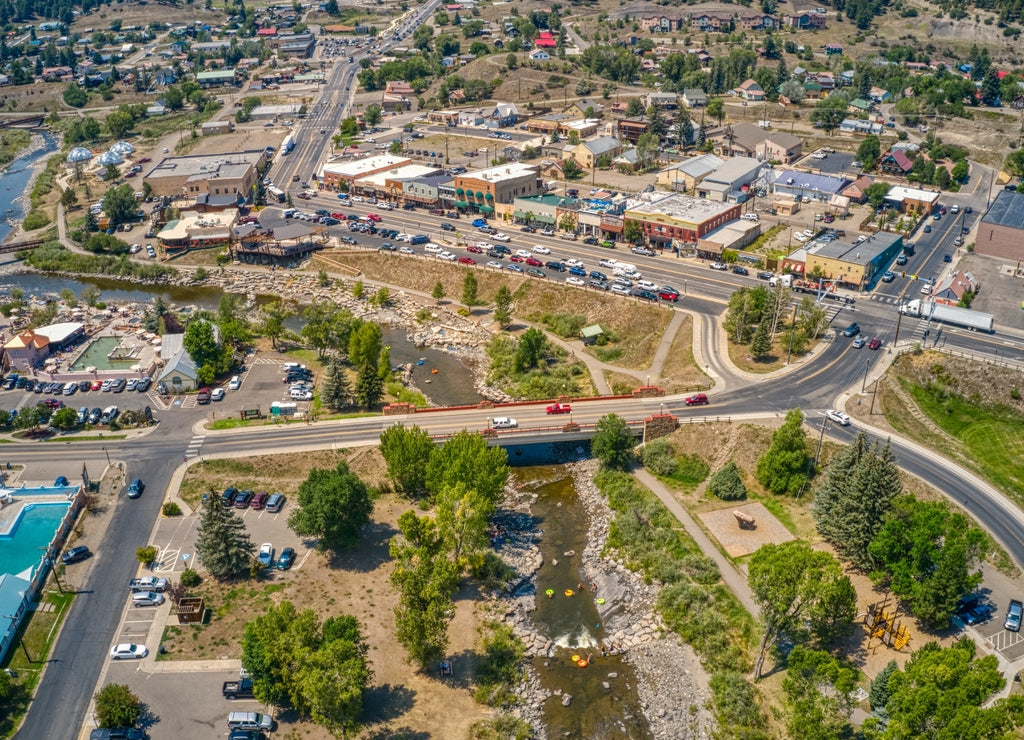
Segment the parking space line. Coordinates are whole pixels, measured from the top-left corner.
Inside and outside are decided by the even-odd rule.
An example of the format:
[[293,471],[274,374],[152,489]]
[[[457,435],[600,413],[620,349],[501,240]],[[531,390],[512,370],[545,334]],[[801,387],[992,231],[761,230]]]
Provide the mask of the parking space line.
[[310,556],[313,553],[313,549],[309,549],[294,569],[297,570],[301,569]]

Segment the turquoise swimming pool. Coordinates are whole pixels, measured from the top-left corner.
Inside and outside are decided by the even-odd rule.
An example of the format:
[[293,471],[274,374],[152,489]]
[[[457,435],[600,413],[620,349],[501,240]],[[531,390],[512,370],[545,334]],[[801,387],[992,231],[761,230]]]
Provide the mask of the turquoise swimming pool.
[[38,565],[43,554],[43,550],[51,541],[71,503],[55,502],[53,503],[32,503],[26,504],[9,532],[0,536],[0,571],[15,574],[20,573],[29,567]]

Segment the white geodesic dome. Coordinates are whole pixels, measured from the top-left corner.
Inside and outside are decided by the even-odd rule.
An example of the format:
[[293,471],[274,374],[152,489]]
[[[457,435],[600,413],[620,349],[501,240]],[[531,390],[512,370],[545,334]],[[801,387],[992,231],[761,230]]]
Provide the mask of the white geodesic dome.
[[112,164],[115,165],[123,164],[123,157],[119,153],[112,150],[108,150],[98,157],[97,161],[100,165],[104,166]]
[[66,161],[70,163],[78,163],[88,161],[93,156],[91,151],[83,147],[75,147],[67,154]]
[[121,140],[110,146],[109,151],[115,152],[123,156],[125,155],[132,154],[135,150],[133,145],[126,141]]

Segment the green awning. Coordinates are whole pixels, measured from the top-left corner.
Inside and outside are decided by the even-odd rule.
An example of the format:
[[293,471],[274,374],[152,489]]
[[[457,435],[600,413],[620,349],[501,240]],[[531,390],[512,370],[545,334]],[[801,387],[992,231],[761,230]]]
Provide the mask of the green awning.
[[456,200],[455,203],[456,207],[461,208],[465,208],[469,205],[467,201],[463,200]]
[[528,218],[528,212],[520,211],[516,210],[518,211],[514,211],[514,218],[520,219],[524,219],[524,220]]
[[544,214],[534,214],[533,219],[535,221],[546,224],[554,224],[556,220],[555,217]]
[[476,197],[478,200],[482,200],[484,197],[484,193],[479,191],[476,193]]
[[463,188],[460,187],[455,189],[456,194],[460,196],[464,194],[464,192],[465,192]]
[[487,193],[485,196],[486,200],[493,200],[493,196],[491,193]]
[[491,206],[487,205],[483,205],[479,207],[479,211],[486,213],[493,213],[495,209]]

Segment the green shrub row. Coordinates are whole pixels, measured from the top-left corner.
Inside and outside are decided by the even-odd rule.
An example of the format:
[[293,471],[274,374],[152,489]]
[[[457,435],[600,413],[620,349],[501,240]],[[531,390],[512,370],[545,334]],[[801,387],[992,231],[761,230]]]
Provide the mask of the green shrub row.
[[34,268],[48,272],[62,272],[80,274],[93,274],[140,279],[157,279],[167,276],[177,275],[177,270],[160,264],[137,263],[127,259],[127,255],[120,257],[96,255],[82,255],[70,252],[57,242],[53,240],[36,249],[18,253],[18,257]]

